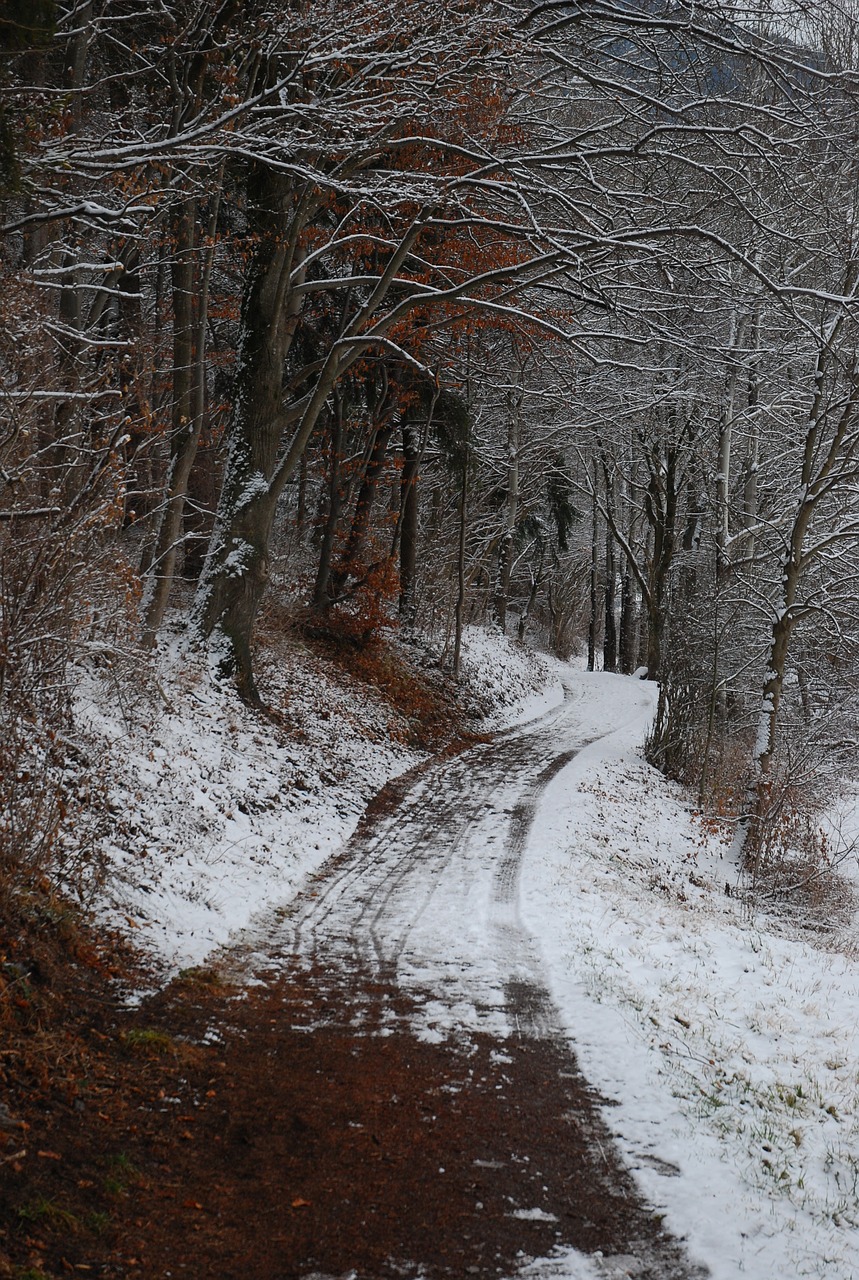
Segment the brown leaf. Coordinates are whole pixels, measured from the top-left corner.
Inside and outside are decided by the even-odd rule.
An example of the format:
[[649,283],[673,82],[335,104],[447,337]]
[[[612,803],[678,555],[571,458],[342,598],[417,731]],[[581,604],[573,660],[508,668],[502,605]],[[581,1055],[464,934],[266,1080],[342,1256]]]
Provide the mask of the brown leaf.
[[292,1202],[292,1208],[301,1208],[310,1207],[312,1202],[300,1197],[295,1197]]

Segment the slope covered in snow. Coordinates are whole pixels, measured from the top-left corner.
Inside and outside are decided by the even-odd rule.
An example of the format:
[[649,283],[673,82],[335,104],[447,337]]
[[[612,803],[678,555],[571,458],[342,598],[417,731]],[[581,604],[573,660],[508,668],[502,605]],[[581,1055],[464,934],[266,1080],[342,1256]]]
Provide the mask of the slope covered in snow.
[[[169,971],[198,965],[266,905],[290,899],[305,877],[350,835],[369,800],[385,783],[425,757],[406,718],[393,709],[383,689],[357,681],[330,659],[293,638],[262,654],[260,678],[273,714],[261,717],[214,682],[204,662],[176,641],[159,655],[153,676],[142,681],[137,698],[118,700],[115,687],[100,672],[81,687],[77,711],[90,756],[99,760],[110,813],[99,851],[108,875],[95,903],[105,919],[131,929],[138,943]],[[557,672],[561,665],[529,653],[498,634],[468,628],[463,649],[463,700],[472,706],[469,728],[480,732],[535,715],[563,698]]]
[[605,722],[624,726],[586,749],[548,786],[530,836],[524,872],[523,915],[542,947],[555,998],[572,1033],[584,1073],[612,1104],[605,1113],[638,1180],[673,1232],[688,1238],[691,1255],[707,1264],[715,1280],[811,1276],[850,1280],[859,1275],[859,974],[856,931],[849,923],[836,930],[794,926],[756,909],[739,885],[726,842],[704,828],[684,792],[645,764],[639,750],[650,718],[647,706],[631,716],[630,683],[619,676],[581,674],[572,678],[599,692]]
[[[500,727],[540,713],[561,700],[560,677],[578,702],[583,739],[604,732],[555,775],[541,796],[525,850],[520,885],[522,919],[542,953],[545,972],[585,1074],[607,1100],[606,1118],[645,1195],[716,1280],[812,1276],[843,1280],[859,1277],[859,964],[850,911],[838,929],[814,930],[753,908],[729,859],[728,839],[701,822],[685,793],[646,765],[640,752],[656,691],[620,676],[592,675],[528,656],[496,635],[474,631],[468,638],[465,661],[469,690],[484,712],[482,727]],[[358,685],[327,659],[296,646],[266,673],[266,687],[277,715],[266,721],[223,695],[203,666],[175,647],[158,661],[159,691],[118,712],[100,682],[90,685],[79,706],[91,743],[104,754],[112,827],[102,846],[111,868],[112,897],[102,912],[115,922],[126,922],[168,971],[200,963],[266,907],[287,902],[324,858],[346,840],[375,790],[422,758],[381,691]],[[610,1274],[599,1260],[569,1254],[530,1265],[524,1274],[561,1280]]]

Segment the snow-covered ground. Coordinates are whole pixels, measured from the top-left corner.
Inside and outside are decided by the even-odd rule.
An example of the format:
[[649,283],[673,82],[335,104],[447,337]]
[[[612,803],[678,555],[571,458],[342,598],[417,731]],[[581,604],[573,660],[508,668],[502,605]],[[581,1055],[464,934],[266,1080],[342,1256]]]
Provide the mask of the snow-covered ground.
[[[357,683],[294,637],[261,659],[260,682],[282,725],[260,717],[214,683],[204,661],[175,641],[163,650],[152,674],[143,674],[137,696],[119,695],[119,686],[100,672],[81,683],[77,713],[89,756],[100,762],[110,815],[100,850],[108,865],[107,890],[95,903],[107,922],[134,930],[135,940],[167,973],[197,965],[268,905],[289,901],[308,875],[352,833],[368,801],[386,782],[417,763],[424,755],[402,744],[408,729],[378,692]],[[463,647],[463,678],[474,704],[490,708],[487,718],[474,729],[497,729],[537,715],[563,700],[558,662],[530,654],[498,634],[467,627]]]
[[[771,1280],[807,1276],[859,1280],[859,950],[852,927],[818,937],[751,910],[738,888],[725,843],[699,822],[684,792],[644,764],[639,748],[652,713],[655,689],[638,681],[533,662],[499,637],[471,631],[465,652],[470,684],[496,706],[493,728],[530,718],[561,701],[560,674],[582,707],[582,738],[605,731],[554,778],[541,796],[525,852],[520,884],[522,920],[537,941],[551,990],[589,1079],[612,1103],[605,1115],[645,1194],[716,1280]],[[391,740],[391,709],[381,697],[357,687],[330,664],[300,649],[264,674],[266,692],[282,712],[282,728],[261,720],[212,685],[207,670],[174,647],[159,662],[160,695],[148,693],[122,712],[95,681],[82,692],[80,710],[91,744],[105,753],[113,829],[104,847],[118,876],[106,913],[115,923],[125,921],[169,970],[200,963],[268,905],[288,902],[310,873],[351,834],[368,799],[384,782],[418,762],[418,753]],[[622,1259],[603,1263],[572,1254],[535,1265],[522,1273],[535,1279],[580,1280],[624,1274]]]
[[[655,689],[613,675],[571,677],[600,688],[604,723],[624,726],[586,749],[551,783],[542,799],[523,867],[523,917],[541,944],[552,989],[589,1080],[613,1103],[605,1116],[647,1197],[666,1211],[666,1224],[718,1280],[813,1276],[839,1280],[859,1278],[859,965],[853,928],[819,938],[752,911],[736,890],[737,878],[723,843],[700,825],[684,793],[644,763],[639,748],[649,722]],[[577,1258],[533,1274],[574,1278],[605,1274]]]

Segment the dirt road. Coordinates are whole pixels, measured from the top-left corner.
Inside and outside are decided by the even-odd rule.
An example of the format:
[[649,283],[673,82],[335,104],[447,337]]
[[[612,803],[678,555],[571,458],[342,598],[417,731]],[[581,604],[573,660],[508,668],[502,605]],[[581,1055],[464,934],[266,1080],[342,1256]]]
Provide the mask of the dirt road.
[[[248,1043],[260,1003],[266,1004],[265,1033],[278,1041],[268,1052],[294,1071],[299,1058],[331,1083],[335,1121],[325,1103],[303,1095],[300,1132],[312,1130],[315,1155],[349,1170],[345,1179],[318,1164],[312,1176],[298,1140],[283,1147],[302,1217],[298,1257],[285,1254],[273,1275],[295,1277],[355,1275],[363,1280],[392,1276],[477,1275],[693,1277],[702,1274],[661,1231],[659,1210],[643,1204],[617,1157],[597,1100],[577,1069],[570,1028],[564,1028],[541,969],[539,945],[519,920],[518,885],[523,853],[544,786],[586,745],[611,728],[569,691],[563,704],[540,720],[405,775],[382,793],[345,849],[325,866],[296,901],[274,911],[224,959],[228,969],[265,978],[250,1006],[237,1016],[234,1033]],[[278,1123],[276,1099],[259,1095],[246,1114],[258,1141]],[[591,1255],[589,1262],[559,1262],[564,1245]],[[266,1070],[267,1087],[280,1089],[276,1072]]]
[[585,684],[542,720],[434,761],[393,782],[374,802],[353,838],[288,907],[277,907],[209,970],[187,973],[139,1004],[124,1005],[118,990],[108,997],[81,960],[82,986],[60,991],[64,1025],[44,1039],[44,1068],[11,1107],[29,1098],[28,1124],[8,1136],[0,1155],[0,1274],[194,1280],[507,1280],[699,1279],[703,1274],[662,1230],[659,1207],[645,1204],[614,1151],[609,1111],[580,1075],[575,1058],[575,1027],[565,1026],[550,997],[539,944],[519,918],[520,878],[539,842],[541,795],[551,779],[590,742],[613,729],[638,696],[634,684],[608,707]]

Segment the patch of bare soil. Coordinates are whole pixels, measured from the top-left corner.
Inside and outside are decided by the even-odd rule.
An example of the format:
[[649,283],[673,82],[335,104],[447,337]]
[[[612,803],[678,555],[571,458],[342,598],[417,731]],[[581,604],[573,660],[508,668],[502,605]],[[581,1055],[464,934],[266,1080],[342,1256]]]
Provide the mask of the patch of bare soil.
[[529,1257],[548,1255],[559,1244],[639,1259],[641,1276],[690,1276],[692,1272],[612,1156],[609,1135],[564,1043],[526,1039],[495,1041],[482,1035],[456,1044],[423,1044],[408,1031],[409,1003],[392,987],[368,981],[362,990],[337,993],[335,974],[303,972],[239,993],[192,974],[133,1011],[90,1009],[91,1023],[78,1029],[91,1048],[86,1077],[70,1100],[51,1087],[4,1152],[2,1226],[8,1276],[215,1277],[225,1280],[281,1280],[353,1274],[364,1280],[403,1276],[508,1277]]

